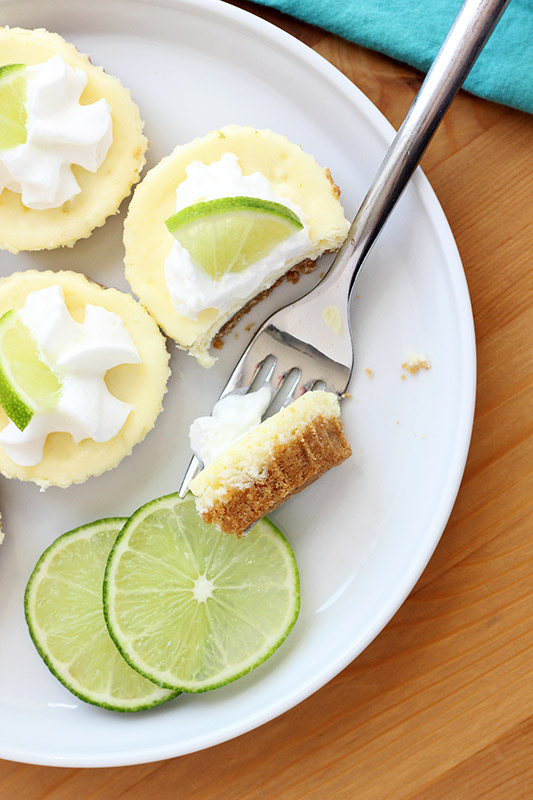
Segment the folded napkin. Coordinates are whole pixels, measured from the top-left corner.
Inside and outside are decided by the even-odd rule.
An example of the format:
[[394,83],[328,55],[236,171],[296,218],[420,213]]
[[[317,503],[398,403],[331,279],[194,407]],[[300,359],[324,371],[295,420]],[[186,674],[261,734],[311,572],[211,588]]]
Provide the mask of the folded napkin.
[[[254,0],[259,3],[269,6],[334,33],[368,48],[381,52],[418,68],[427,71],[461,5],[461,0]],[[501,19],[465,82],[464,88],[481,97],[533,113],[533,0],[511,0]]]

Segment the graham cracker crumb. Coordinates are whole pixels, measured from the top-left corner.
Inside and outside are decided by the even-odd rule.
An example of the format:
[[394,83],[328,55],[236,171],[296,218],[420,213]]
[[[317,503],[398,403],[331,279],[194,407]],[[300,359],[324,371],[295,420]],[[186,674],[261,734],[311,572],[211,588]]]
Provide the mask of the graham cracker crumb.
[[[221,341],[250,310],[262,300],[271,294],[274,289],[283,282],[284,278],[295,284],[299,279],[300,274],[306,274],[312,271],[315,266],[315,262],[309,259],[305,259],[296,265],[283,275],[268,288],[256,295],[231,318],[225,323],[217,333],[213,340],[212,345],[215,349],[222,349],[223,345]],[[296,275],[298,276],[295,280]]]
[[417,374],[421,370],[429,370],[431,366],[429,359],[424,354],[418,353],[411,353],[406,361],[401,365],[402,369],[412,375]]
[[328,179],[332,187],[332,193],[335,198],[339,198],[341,193],[339,188],[335,183],[331,175],[330,169],[326,169],[325,171],[327,179]]

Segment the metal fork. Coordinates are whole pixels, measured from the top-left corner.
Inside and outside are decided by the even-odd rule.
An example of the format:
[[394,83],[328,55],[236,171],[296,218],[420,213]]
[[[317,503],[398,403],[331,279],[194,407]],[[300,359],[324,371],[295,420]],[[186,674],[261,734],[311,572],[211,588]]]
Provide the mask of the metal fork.
[[[406,117],[394,139],[350,228],[348,236],[326,275],[316,287],[303,297],[279,310],[263,323],[242,355],[220,396],[235,392],[244,393],[267,383],[273,390],[274,396],[266,416],[292,401],[295,396],[311,389],[320,388],[335,392],[342,398],[348,386],[353,368],[354,354],[349,311],[350,299],[356,276],[408,182],[444,114],[463,82],[510,0],[465,0]],[[192,479],[202,468],[201,462],[193,456],[178,492],[184,496]],[[333,326],[323,311],[332,308],[336,319]]]

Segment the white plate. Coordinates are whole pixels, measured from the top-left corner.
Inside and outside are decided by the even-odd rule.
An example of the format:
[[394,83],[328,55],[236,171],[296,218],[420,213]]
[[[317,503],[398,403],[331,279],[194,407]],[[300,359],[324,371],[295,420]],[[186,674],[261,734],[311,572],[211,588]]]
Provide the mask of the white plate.
[[[470,302],[460,259],[446,219],[426,179],[418,171],[359,278],[352,309],[358,366],[343,413],[354,457],[272,515],[293,544],[301,572],[302,610],[293,634],[268,662],[242,679],[222,689],[198,696],[183,696],[153,711],[124,716],[80,703],[51,676],[29,640],[23,613],[24,586],[40,553],[60,533],[99,517],[127,515],[147,500],[176,489],[189,457],[186,434],[191,418],[209,410],[248,334],[241,325],[238,342],[231,336],[215,369],[206,372],[185,354],[175,351],[165,409],[152,433],[117,469],[80,486],[41,492],[33,485],[2,480],[0,503],[7,537],[0,552],[0,757],[48,765],[101,766],[133,764],[185,754],[237,736],[284,712],[318,689],[357,656],[391,618],[417,580],[438,542],[454,501],[464,467],[471,430],[475,389],[475,350]],[[329,168],[340,186],[347,216],[353,215],[392,136],[392,128],[366,97],[325,60],[293,38],[249,14],[219,2],[100,0],[75,4],[70,0],[1,2],[3,23],[57,31],[130,87],[143,115],[151,144],[150,167],[179,143],[228,123],[245,123],[287,134]],[[28,267],[77,269],[104,283],[127,289],[122,273],[121,217],[116,217],[75,248],[56,252],[0,256],[2,275]],[[431,359],[432,370],[402,379],[401,365],[411,351],[422,351]],[[279,289],[270,308],[303,288]],[[270,310],[267,302],[251,318],[259,321]]]

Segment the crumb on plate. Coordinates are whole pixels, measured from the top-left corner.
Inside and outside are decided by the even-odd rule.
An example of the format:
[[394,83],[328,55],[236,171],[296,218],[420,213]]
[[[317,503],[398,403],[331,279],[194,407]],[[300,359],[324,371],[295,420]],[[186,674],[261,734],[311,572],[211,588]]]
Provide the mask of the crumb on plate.
[[[423,354],[414,352],[409,354],[407,361],[402,364],[402,369],[412,375],[416,374],[421,370],[429,370],[431,366],[429,359]],[[405,379],[404,374],[401,378]]]

